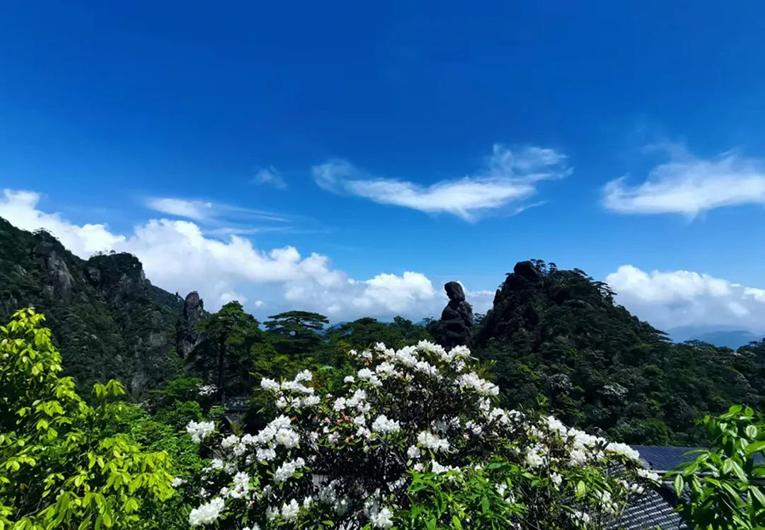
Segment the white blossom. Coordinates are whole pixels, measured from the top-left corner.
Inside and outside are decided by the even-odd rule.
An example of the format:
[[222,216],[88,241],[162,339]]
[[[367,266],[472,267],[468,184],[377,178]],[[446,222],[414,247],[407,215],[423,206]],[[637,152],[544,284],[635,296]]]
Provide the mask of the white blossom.
[[312,373],[308,370],[307,369],[302,371],[297,374],[294,380],[297,382],[307,381],[311,381],[312,379]]
[[288,503],[284,503],[281,509],[281,514],[283,518],[287,521],[294,519],[298,514],[300,510],[300,506],[294,498]]
[[238,472],[233,479],[233,487],[230,491],[230,496],[233,498],[241,498],[246,496],[249,491],[250,485],[249,483],[250,479],[247,473],[243,472]]
[[499,388],[496,385],[481,378],[475,372],[469,372],[471,373],[461,375],[457,381],[460,388],[471,388],[483,396],[497,396],[499,392]]
[[445,452],[449,450],[449,443],[446,438],[442,438],[429,432],[421,432],[418,436],[418,443],[422,446],[435,452]]
[[270,461],[276,458],[276,453],[274,449],[270,448],[258,448],[256,451],[256,456],[257,460],[262,461]]
[[260,386],[265,390],[272,391],[278,391],[280,388],[280,384],[273,380],[268,378],[265,378],[261,380]]
[[370,521],[374,528],[378,528],[387,529],[393,527],[393,513],[388,507],[383,507],[381,510],[377,511],[370,516]]
[[221,497],[216,497],[209,502],[198,507],[192,510],[189,515],[189,524],[193,527],[214,523],[218,518],[225,505],[224,501]]
[[385,433],[389,433],[398,432],[401,428],[399,422],[394,420],[390,420],[384,415],[379,415],[375,420],[372,425],[372,431],[376,432]]
[[278,483],[282,483],[289,479],[300,469],[305,466],[305,462],[302,458],[298,458],[292,461],[284,462],[274,473],[273,479]]
[[200,443],[214,432],[215,428],[214,422],[198,422],[191,420],[186,427],[186,431],[190,434],[193,442],[196,443]]

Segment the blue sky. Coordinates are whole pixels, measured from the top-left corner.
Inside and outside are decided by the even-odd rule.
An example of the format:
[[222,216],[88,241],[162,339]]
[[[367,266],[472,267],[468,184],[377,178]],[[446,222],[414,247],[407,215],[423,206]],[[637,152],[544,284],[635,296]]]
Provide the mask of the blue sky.
[[664,328],[680,325],[741,326],[764,332],[765,186],[765,6],[759,3],[668,2],[562,2],[412,3],[208,3],[180,2],[9,2],[0,4],[0,189],[0,215],[25,228],[46,226],[85,257],[97,248],[137,252],[154,282],[173,290],[199,289],[211,307],[237,296],[259,317],[285,307],[332,308],[335,320],[366,314],[428,316],[441,310],[443,281],[459,278],[481,308],[516,261],[533,257],[583,269],[596,278],[609,280],[627,307]]

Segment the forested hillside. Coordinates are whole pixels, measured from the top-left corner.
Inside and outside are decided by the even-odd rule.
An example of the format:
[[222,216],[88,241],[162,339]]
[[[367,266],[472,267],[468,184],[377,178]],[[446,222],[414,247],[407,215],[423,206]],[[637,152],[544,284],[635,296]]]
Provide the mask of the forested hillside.
[[[139,260],[128,254],[99,255],[85,261],[69,253],[51,234],[22,232],[0,218],[0,318],[7,319],[16,308],[33,306],[46,315],[56,344],[61,348],[65,372],[74,376],[80,389],[110,378],[120,379],[135,399],[143,400],[151,390],[192,377],[215,387],[214,399],[223,404],[228,398],[252,400],[247,422],[258,425],[262,401],[252,389],[262,377],[282,377],[301,369],[343,368],[341,360],[349,349],[364,349],[379,341],[396,348],[434,338],[429,329],[402,318],[386,323],[368,317],[334,326],[321,314],[298,311],[277,314],[261,324],[234,301],[209,315],[195,292],[184,300],[152,285],[144,276]],[[765,404],[765,345],[758,342],[734,351],[700,342],[672,344],[664,334],[614,303],[614,294],[606,284],[594,280],[579,270],[558,270],[555,265],[536,261],[518,263],[496,292],[493,309],[477,322],[470,345],[479,358],[492,364],[489,376],[500,386],[505,405],[521,409],[546,408],[571,425],[629,443],[687,445],[699,444],[704,434],[693,423],[705,414],[723,412],[733,403],[746,403],[762,409]]]
[[176,352],[176,324],[183,305],[181,299],[153,285],[145,278],[141,264],[137,258],[128,254],[98,255],[85,261],[72,254],[53,236],[43,231],[32,233],[18,229],[0,217],[0,320],[6,321],[14,311],[22,307],[33,306],[46,315],[56,343],[62,352],[65,372],[74,376],[80,388],[89,388],[94,382],[117,378],[124,382],[130,393],[137,397],[177,375],[182,365]]
[[479,356],[496,363],[493,371],[509,405],[527,407],[536,406],[541,395],[547,397],[546,405],[566,422],[631,443],[693,445],[703,439],[703,434],[693,426],[695,420],[709,412],[721,413],[732,403],[747,403],[762,408],[765,392],[765,353],[762,343],[742,348],[737,352],[700,342],[670,343],[664,333],[631,315],[625,308],[614,303],[614,294],[606,284],[594,280],[579,270],[559,270],[552,264],[536,261],[518,263],[497,292],[493,307],[479,326],[474,346]]

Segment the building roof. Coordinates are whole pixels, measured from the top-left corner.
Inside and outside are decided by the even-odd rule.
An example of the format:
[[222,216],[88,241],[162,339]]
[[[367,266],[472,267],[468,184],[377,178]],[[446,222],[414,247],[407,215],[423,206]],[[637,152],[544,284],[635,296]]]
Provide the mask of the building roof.
[[[701,449],[697,447],[681,447],[659,446],[631,446],[640,453],[644,466],[657,472],[666,472],[672,470],[681,464],[690,461],[694,460],[700,455],[696,454],[687,455],[688,452]],[[757,463],[763,463],[765,460],[760,453],[755,453],[754,458]]]
[[[653,530],[659,528],[663,530],[690,530],[691,527],[687,525],[679,514],[675,512],[677,500],[672,489],[669,485],[665,485],[649,490],[643,495],[637,498],[625,509],[620,518],[608,526],[609,530]],[[694,455],[685,455],[697,448],[689,447],[633,446],[639,453],[644,467],[662,473],[673,469],[681,463],[695,459]]]
[[674,511],[674,503],[671,492],[667,486],[648,491],[648,492],[633,502],[625,509],[620,518],[608,526],[608,530],[653,530],[659,528],[663,530],[690,530],[690,526],[685,523],[679,514]]
[[675,447],[653,446],[632,446],[635,450],[639,452],[642,461],[647,468],[657,471],[669,471],[675,468],[679,465],[688,461],[695,460],[698,455],[686,455],[687,453],[699,449],[694,447]]

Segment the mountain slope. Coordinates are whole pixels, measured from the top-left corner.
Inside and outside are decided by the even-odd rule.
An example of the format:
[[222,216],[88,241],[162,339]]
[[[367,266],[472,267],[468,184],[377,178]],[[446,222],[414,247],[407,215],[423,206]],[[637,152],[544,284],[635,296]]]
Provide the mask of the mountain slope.
[[98,255],[84,261],[67,250],[62,244],[47,232],[30,233],[16,228],[0,217],[0,318],[5,322],[15,309],[30,306],[45,314],[56,343],[61,350],[66,373],[74,376],[81,388],[89,388],[93,382],[115,377],[123,381],[135,397],[180,372],[181,362],[176,352],[176,325],[183,306],[183,300],[153,285],[145,278],[142,267],[137,258],[129,254]]
[[732,403],[744,402],[762,406],[765,389],[761,386],[762,356],[699,343],[675,345],[668,341],[665,334],[630,314],[625,308],[614,304],[613,294],[605,284],[593,280],[580,270],[558,270],[555,266],[536,261],[518,263],[497,292],[493,308],[486,316],[477,330],[474,347],[478,355],[497,364],[493,370],[510,406],[533,406],[542,395],[549,407],[566,422],[628,442],[692,445],[700,439],[700,432],[692,426],[695,419],[704,413],[724,411]]

